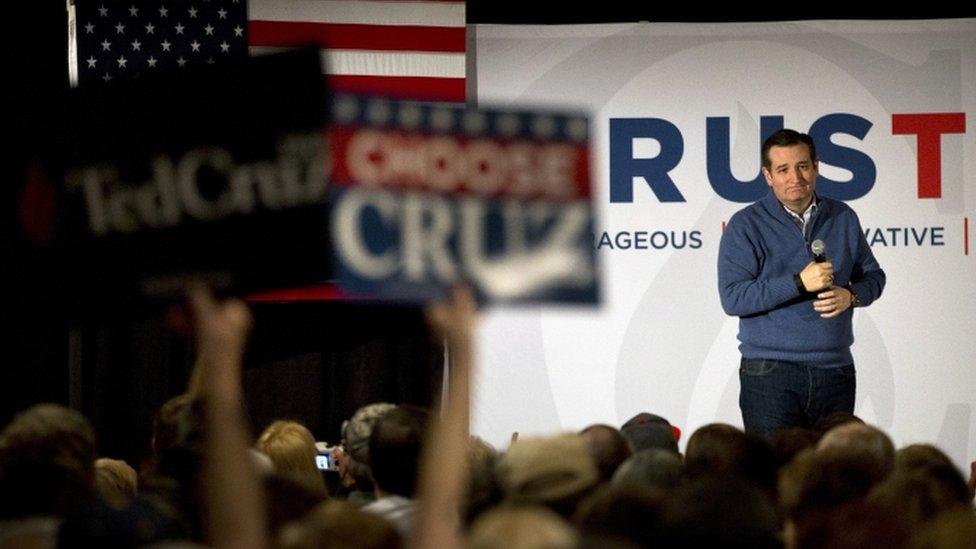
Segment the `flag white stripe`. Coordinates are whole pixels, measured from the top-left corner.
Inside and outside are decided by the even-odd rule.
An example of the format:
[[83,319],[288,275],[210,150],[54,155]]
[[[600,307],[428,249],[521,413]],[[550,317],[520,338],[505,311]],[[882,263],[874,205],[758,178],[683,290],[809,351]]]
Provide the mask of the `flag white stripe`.
[[[321,55],[327,74],[340,75],[421,77],[465,78],[465,55],[418,52],[367,52],[356,50],[322,50]],[[264,47],[250,47],[251,55],[259,55],[286,50],[288,48]]]
[[249,20],[299,22],[409,26],[465,27],[465,4],[461,2],[402,2],[330,0],[249,0]]
[[67,20],[68,28],[68,57],[69,85],[73,88],[78,87],[79,80],[78,67],[77,23],[76,6],[72,3],[68,3],[67,8],[68,16]]

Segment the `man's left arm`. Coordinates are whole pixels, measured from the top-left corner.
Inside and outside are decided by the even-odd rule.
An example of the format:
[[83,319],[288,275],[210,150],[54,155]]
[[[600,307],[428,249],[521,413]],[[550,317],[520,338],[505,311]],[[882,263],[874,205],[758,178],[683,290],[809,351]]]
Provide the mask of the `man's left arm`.
[[857,298],[856,306],[861,307],[868,306],[881,296],[886,282],[886,275],[876,260],[863,232],[858,219],[855,213],[854,222],[857,232],[857,246],[849,284],[849,289]]

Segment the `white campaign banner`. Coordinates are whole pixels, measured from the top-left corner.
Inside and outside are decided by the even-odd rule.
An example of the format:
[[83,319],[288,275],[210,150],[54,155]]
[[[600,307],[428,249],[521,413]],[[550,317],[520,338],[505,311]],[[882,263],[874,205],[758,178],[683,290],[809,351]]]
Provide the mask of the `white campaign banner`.
[[738,318],[726,316],[719,303],[716,276],[717,251],[724,221],[767,191],[760,177],[760,137],[784,126],[812,134],[820,145],[821,169],[818,193],[846,200],[855,210],[889,282],[879,302],[854,312],[854,356],[859,378],[855,414],[891,433],[898,446],[922,441],[938,444],[964,469],[976,454],[976,319],[976,19],[935,21],[889,21],[698,24],[626,24],[571,26],[475,26],[478,106],[587,109],[592,114],[595,221],[594,245],[602,274],[602,305],[595,309],[560,306],[491,309],[481,328],[480,374],[474,389],[473,432],[504,449],[512,433],[545,434],[601,422],[618,426],[640,410],[666,417],[687,435],[710,421],[742,425],[738,404]]

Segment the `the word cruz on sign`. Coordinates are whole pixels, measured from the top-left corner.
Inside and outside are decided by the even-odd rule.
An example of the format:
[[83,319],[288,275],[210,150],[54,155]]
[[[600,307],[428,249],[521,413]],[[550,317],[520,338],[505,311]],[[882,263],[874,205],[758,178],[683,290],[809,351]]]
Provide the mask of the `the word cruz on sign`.
[[332,155],[331,230],[333,261],[340,282],[347,290],[399,300],[423,300],[441,296],[448,286],[461,281],[472,285],[483,299],[494,301],[597,301],[595,258],[589,237],[592,226],[588,119],[578,114],[513,112],[465,109],[340,95],[334,102],[330,135]]

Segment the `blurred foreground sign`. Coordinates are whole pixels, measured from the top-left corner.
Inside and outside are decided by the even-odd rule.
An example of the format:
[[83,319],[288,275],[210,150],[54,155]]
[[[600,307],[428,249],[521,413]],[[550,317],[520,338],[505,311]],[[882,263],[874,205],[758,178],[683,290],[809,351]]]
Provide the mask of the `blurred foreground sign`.
[[[329,273],[326,228],[326,152],[322,133],[325,122],[324,95],[317,53],[298,52],[157,79],[145,77],[123,86],[78,89],[69,102],[63,134],[53,136],[63,177],[46,205],[43,179],[29,182],[22,201],[23,228],[27,238],[59,248],[64,266],[63,277],[82,312],[130,312],[180,297],[189,278],[201,279],[219,291],[237,293],[326,280]],[[43,231],[45,218],[50,218],[54,231]]]
[[582,115],[475,110],[342,96],[333,103],[331,212],[330,217],[334,269],[344,289],[399,300],[423,300],[441,296],[452,283],[466,282],[488,301],[547,301],[596,302],[597,279],[592,239],[588,121]]

